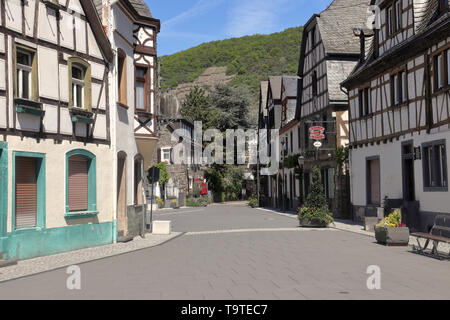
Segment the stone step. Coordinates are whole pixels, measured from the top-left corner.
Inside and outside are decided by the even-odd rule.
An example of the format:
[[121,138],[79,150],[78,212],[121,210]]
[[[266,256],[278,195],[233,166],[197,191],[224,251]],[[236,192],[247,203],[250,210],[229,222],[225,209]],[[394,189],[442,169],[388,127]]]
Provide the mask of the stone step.
[[18,260],[16,259],[8,260],[4,260],[0,259],[0,268],[6,267],[8,266],[17,265]]

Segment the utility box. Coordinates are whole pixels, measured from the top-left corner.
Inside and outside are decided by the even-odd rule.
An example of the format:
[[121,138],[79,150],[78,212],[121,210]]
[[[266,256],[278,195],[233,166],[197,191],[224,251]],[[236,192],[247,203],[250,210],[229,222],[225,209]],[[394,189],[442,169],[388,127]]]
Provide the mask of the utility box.
[[156,235],[170,235],[171,233],[171,221],[153,221],[152,228],[152,233]]

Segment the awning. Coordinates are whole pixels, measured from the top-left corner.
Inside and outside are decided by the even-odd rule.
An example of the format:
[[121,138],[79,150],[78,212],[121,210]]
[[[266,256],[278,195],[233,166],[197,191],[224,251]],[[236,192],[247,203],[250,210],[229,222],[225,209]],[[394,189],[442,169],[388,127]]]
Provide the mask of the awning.
[[154,137],[135,137],[136,142],[140,155],[143,157],[144,161],[144,170],[146,171],[150,168],[152,159],[153,159],[153,154],[155,151],[157,145],[158,139]]

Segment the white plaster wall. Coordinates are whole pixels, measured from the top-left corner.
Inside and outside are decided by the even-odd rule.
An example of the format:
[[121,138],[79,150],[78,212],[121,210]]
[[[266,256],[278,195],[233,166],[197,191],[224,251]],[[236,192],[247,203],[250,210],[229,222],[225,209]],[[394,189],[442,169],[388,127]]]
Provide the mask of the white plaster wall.
[[[55,79],[57,79],[59,70],[58,65],[58,56],[57,51],[43,46],[39,46],[37,54],[38,58],[38,62],[39,80],[38,82],[39,86],[39,92],[40,96],[51,99],[58,100],[59,98],[58,89],[58,85],[55,85]],[[68,85],[66,81],[66,88]]]
[[[371,146],[351,150],[350,156],[351,160],[351,179],[352,201],[354,205],[363,206],[367,205],[366,192],[366,161],[367,157],[380,156],[381,186],[381,198],[387,197],[395,199],[403,199],[402,172],[401,143],[405,141],[414,140],[414,146],[419,147],[424,143],[443,139],[447,139],[447,168],[450,168],[449,154],[450,142],[450,130],[445,132],[430,134],[415,134],[412,138],[410,135],[404,136],[398,141],[390,143]],[[428,212],[447,212],[450,205],[450,199],[449,192],[424,192],[422,160],[417,160],[414,162],[415,178],[415,189],[417,201],[420,201],[420,210]]]

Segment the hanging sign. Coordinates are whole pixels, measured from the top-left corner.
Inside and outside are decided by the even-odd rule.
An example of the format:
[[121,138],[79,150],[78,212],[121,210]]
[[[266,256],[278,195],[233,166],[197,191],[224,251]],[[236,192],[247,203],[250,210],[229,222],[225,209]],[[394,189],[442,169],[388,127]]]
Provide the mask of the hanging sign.
[[322,142],[318,141],[317,141],[315,142],[314,142],[313,146],[318,149],[322,147]]
[[324,140],[325,138],[325,128],[321,126],[314,126],[309,129],[310,137],[311,140]]

